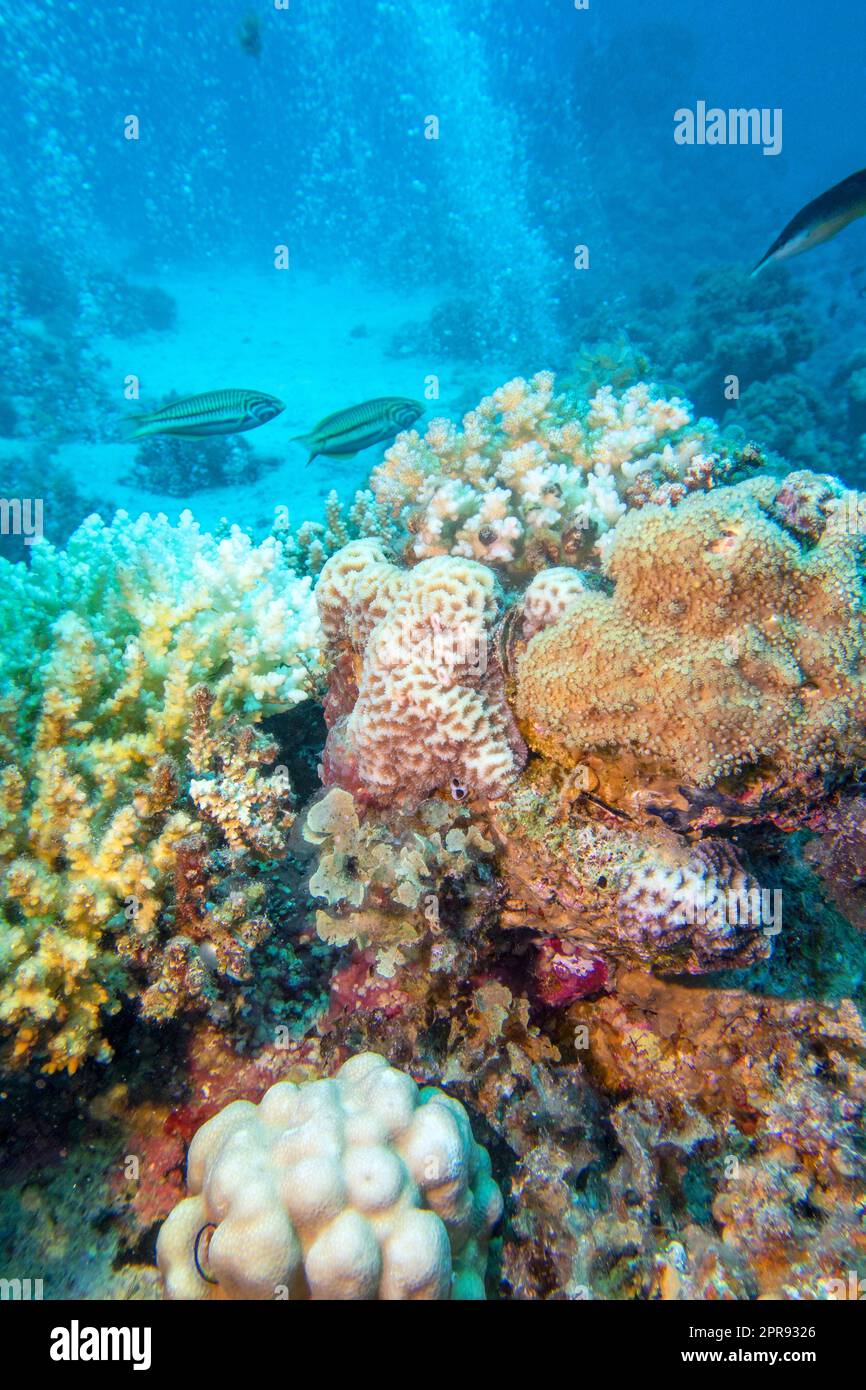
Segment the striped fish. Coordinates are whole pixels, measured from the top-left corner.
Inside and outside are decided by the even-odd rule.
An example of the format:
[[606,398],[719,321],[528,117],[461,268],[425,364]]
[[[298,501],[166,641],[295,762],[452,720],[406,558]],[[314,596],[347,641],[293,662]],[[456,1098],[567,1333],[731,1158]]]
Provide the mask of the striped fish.
[[308,465],[319,455],[330,456],[352,456],[374,444],[391,440],[400,432],[411,427],[424,412],[425,407],[415,400],[398,397],[384,397],[373,399],[356,406],[339,411],[322,419],[309,433],[294,437],[310,450]]
[[752,275],[757,274],[766,264],[799,255],[833,238],[856,218],[866,215],[866,168],[848,177],[808,204],[788,223],[776,240],[754,268]]
[[124,423],[126,438],[135,439],[153,435],[170,435],[193,439],[244,432],[268,423],[285,409],[284,402],[261,391],[238,389],[223,389],[175,399],[150,412],[130,416]]

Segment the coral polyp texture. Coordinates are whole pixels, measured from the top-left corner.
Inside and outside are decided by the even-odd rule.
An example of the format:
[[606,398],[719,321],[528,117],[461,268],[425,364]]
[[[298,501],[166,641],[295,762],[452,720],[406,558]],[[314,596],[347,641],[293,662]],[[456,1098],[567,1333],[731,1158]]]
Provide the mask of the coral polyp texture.
[[[188,869],[190,839],[211,821],[231,850],[273,848],[280,834],[278,790],[255,772],[264,755],[253,727],[263,714],[290,707],[304,698],[319,654],[320,629],[309,582],[288,570],[276,541],[255,545],[237,529],[220,541],[201,532],[188,514],[174,527],[164,517],[131,519],[120,512],[109,528],[93,517],[73,535],[65,552],[44,543],[35,546],[30,569],[2,562],[0,601],[5,639],[0,663],[0,788],[2,827],[0,842],[0,1024],[12,1059],[36,1058],[46,1070],[75,1070],[88,1055],[106,1059],[111,1051],[100,1030],[100,1015],[139,993],[136,971],[155,986],[171,935],[183,936],[182,955],[189,956],[181,915],[163,916],[174,899],[180,845]],[[162,1014],[178,1003],[177,978],[162,988]],[[243,937],[243,914],[234,921],[238,953]],[[200,932],[207,936],[208,914],[201,913]]]
[[694,844],[653,817],[643,824],[621,820],[588,801],[563,813],[561,794],[566,788],[560,770],[541,761],[491,812],[491,835],[499,850],[499,871],[509,891],[502,919],[504,926],[545,929],[579,944],[585,952],[604,961],[609,974],[620,964],[689,974],[749,965],[769,954],[772,905],[727,841],[707,837]]
[[467,1114],[460,1102],[432,1087],[422,1088],[376,1053],[363,1053],[345,1062],[332,1078],[303,1083],[279,1082],[267,1091],[258,1106],[241,1100],[228,1106],[199,1129],[188,1149],[187,1196],[163,1223],[158,1242],[158,1261],[170,1299],[439,1300],[485,1298],[484,1280],[490,1235],[503,1209],[486,1150],[475,1142]]
[[326,563],[315,589],[333,672],[325,709],[330,728],[322,762],[325,784],[338,784],[373,803],[419,802],[431,792],[450,787],[456,797],[500,795],[522,766],[526,752],[506,700],[501,670],[490,657],[490,634],[503,605],[495,574],[474,561],[445,556],[427,560],[407,572],[389,562],[377,541],[363,540],[349,543]]
[[758,478],[686,500],[676,507],[650,507],[628,514],[606,538],[603,569],[614,591],[576,593],[557,620],[538,631],[531,585],[527,599],[533,635],[515,664],[516,714],[527,743],[570,768],[591,757],[630,755],[672,779],[703,789],[740,780],[782,786],[811,771],[824,774],[843,769],[862,736],[866,704],[862,564],[864,536],[840,523],[841,489],[828,479],[801,472],[784,479]]
[[495,391],[462,419],[462,430],[446,419],[433,420],[422,439],[416,430],[401,435],[371,475],[370,486],[380,507],[408,532],[407,554],[414,560],[451,554],[490,564],[516,580],[549,565],[587,562],[598,539],[616,525],[628,508],[656,501],[676,502],[695,489],[703,490],[725,477],[732,465],[711,421],[693,422],[689,403],[678,398],[667,399],[642,382],[619,394],[605,386],[587,402],[556,391],[554,373],[540,372],[529,381],[517,378]]

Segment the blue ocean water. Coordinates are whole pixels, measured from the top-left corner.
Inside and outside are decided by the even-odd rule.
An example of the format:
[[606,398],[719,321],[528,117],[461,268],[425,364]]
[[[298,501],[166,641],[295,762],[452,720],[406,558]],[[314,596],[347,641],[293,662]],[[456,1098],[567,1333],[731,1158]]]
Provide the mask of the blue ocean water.
[[[198,506],[206,521],[232,503],[244,524],[264,524],[271,493],[292,493],[293,508],[316,510],[332,482],[348,496],[375,458],[307,471],[292,439],[330,412],[379,394],[418,396],[436,375],[435,411],[457,416],[500,380],[548,367],[563,371],[588,344],[625,335],[650,353],[688,318],[695,274],[718,266],[750,267],[797,208],[860,166],[859,65],[841,58],[857,50],[863,22],[858,6],[733,0],[717,14],[687,0],[656,6],[541,0],[409,0],[405,3],[190,4],[144,0],[139,4],[5,4],[0,29],[0,141],[6,197],[2,235],[6,278],[24,275],[25,287],[7,289],[8,316],[79,337],[87,361],[69,382],[46,366],[41,381],[12,330],[3,343],[19,374],[8,373],[0,421],[6,440],[50,442],[57,464],[104,510],[164,496],[156,484],[144,500],[127,484],[132,450],[117,451],[114,421],[129,408],[127,377],[138,377],[139,409],[176,395],[234,385],[270,390],[287,402],[283,418],[249,443],[280,465],[267,495],[245,482]],[[857,228],[793,270],[818,339],[796,369],[817,355],[810,383],[831,411],[830,380],[857,348],[863,280],[863,228]],[[761,145],[677,145],[674,112],[698,105],[780,110],[779,152],[766,156]],[[122,297],[129,284],[145,294],[135,308]],[[109,311],[99,278],[115,277]],[[55,535],[68,528],[74,508],[56,519]],[[575,269],[578,246],[587,247],[588,266]],[[90,388],[79,378],[100,357]],[[681,386],[701,394],[688,369]]]

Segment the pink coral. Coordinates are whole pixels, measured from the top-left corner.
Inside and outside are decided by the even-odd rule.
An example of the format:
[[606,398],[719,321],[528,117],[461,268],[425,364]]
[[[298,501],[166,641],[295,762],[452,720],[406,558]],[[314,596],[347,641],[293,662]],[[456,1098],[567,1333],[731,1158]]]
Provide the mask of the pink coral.
[[382,805],[418,803],[437,789],[449,789],[455,798],[500,796],[522,767],[526,752],[507,703],[500,668],[488,652],[488,637],[503,605],[493,572],[472,561],[443,556],[428,560],[407,573],[388,563],[378,543],[369,540],[350,543],[326,562],[316,592],[322,626],[329,640],[334,689],[325,706],[331,726],[322,763],[323,781],[344,787],[362,800]]

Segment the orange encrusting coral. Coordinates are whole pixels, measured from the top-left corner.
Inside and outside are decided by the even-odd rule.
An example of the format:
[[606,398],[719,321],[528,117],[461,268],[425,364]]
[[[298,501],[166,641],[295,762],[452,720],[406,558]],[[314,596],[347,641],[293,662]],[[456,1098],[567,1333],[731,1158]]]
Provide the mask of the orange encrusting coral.
[[532,637],[517,664],[515,709],[529,746],[572,768],[594,753],[629,753],[655,763],[659,770],[700,789],[765,768],[781,782],[812,763],[822,772],[847,761],[852,738],[861,734],[866,710],[863,589],[860,568],[865,539],[823,519],[815,540],[813,520],[793,516],[787,496],[815,488],[814,474],[789,477],[785,499],[778,479],[762,478],[685,500],[677,508],[651,507],[630,514],[618,524],[605,551],[604,571],[615,583],[614,593],[578,592],[559,619]]

